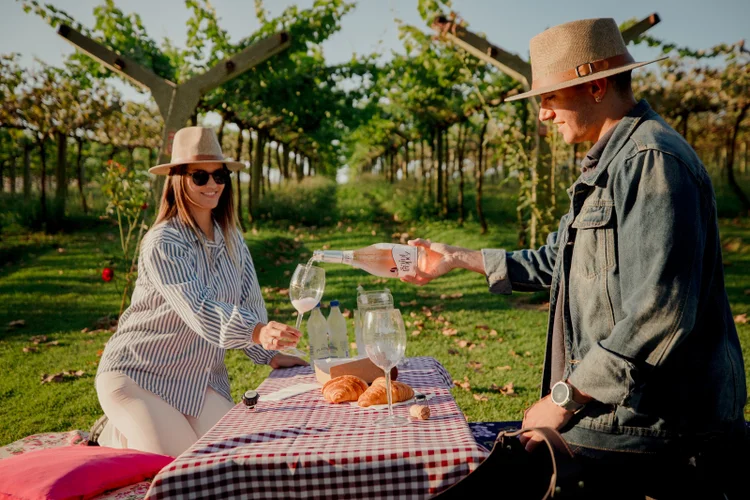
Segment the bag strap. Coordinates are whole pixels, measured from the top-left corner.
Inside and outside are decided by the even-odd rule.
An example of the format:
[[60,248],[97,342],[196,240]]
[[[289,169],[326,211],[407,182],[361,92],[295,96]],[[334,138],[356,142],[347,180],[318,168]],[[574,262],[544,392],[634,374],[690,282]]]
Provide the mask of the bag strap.
[[495,440],[501,442],[506,438],[514,438],[527,432],[534,431],[539,434],[549,450],[551,461],[551,467],[552,471],[548,488],[543,498],[544,500],[554,497],[557,484],[559,478],[571,477],[577,470],[576,465],[573,461],[574,455],[569,446],[558,431],[550,427],[529,427],[516,430],[501,431]]

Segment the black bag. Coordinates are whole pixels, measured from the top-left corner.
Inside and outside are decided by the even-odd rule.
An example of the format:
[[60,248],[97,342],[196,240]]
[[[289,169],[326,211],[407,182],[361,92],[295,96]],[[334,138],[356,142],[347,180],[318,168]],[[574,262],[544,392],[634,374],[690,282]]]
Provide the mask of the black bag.
[[[571,450],[558,431],[545,427],[512,429],[499,432],[489,456],[472,472],[457,483],[433,497],[442,500],[455,499],[470,500],[469,495],[489,491],[498,492],[504,498],[538,500],[543,499],[594,498],[586,490],[584,478]],[[543,437],[543,442],[538,445],[532,453],[527,452],[517,437],[522,434],[532,430],[536,431]]]

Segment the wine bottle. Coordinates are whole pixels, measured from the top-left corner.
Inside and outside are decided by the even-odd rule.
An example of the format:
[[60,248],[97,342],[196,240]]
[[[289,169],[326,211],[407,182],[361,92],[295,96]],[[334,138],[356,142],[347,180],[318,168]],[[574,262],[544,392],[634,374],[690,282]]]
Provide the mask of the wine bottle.
[[426,256],[425,248],[398,244],[378,243],[361,249],[340,251],[328,250],[316,250],[311,260],[319,262],[343,264],[359,268],[373,275],[388,278],[415,277],[418,268]]

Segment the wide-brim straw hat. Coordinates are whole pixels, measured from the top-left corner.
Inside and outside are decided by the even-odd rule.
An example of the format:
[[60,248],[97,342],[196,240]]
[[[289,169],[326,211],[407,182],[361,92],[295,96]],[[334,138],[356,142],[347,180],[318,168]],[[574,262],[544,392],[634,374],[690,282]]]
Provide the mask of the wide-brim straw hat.
[[177,131],[174,136],[172,147],[171,162],[150,167],[149,172],[157,175],[168,175],[172,167],[185,164],[222,163],[231,171],[238,171],[244,167],[243,163],[226,158],[224,156],[216,134],[212,128],[200,127],[186,127]]
[[643,62],[635,62],[628,50],[616,22],[611,18],[595,18],[575,21],[552,27],[532,38],[530,42],[530,57],[532,68],[532,81],[531,90],[505,99],[506,102],[527,98],[573,86],[625,72],[667,58],[663,57]]

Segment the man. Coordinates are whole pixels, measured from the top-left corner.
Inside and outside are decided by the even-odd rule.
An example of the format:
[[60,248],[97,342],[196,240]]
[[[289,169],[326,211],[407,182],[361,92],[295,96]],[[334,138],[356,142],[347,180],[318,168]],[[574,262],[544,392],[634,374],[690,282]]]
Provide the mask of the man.
[[[596,480],[605,485],[615,483],[617,492],[646,493],[659,498],[692,493],[711,481],[700,481],[700,473],[713,474],[706,466],[719,464],[717,454],[702,459],[714,449],[744,436],[745,375],[741,350],[725,290],[714,194],[708,174],[690,145],[643,101],[635,102],[630,85],[631,69],[653,62],[634,62],[613,19],[590,19],[558,25],[532,38],[530,45],[533,79],[532,90],[507,100],[541,96],[539,120],[552,122],[567,143],[594,142],[582,165],[582,174],[569,190],[570,208],[544,246],[534,251],[470,250],[422,240],[412,240],[410,244],[430,248],[428,266],[412,282],[421,285],[458,267],[486,275],[491,292],[550,290],[550,311],[541,399],[525,412],[523,426],[557,428]],[[529,451],[537,445],[540,436],[529,432],[520,438]]]

